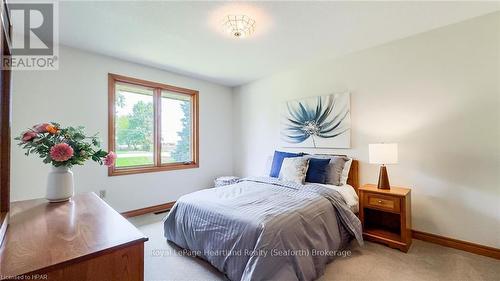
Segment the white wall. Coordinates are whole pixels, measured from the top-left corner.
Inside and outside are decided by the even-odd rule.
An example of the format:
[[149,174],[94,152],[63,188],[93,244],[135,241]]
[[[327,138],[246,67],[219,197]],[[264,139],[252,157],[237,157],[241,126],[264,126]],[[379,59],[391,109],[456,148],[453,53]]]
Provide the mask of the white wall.
[[[107,86],[107,72],[198,90],[200,94],[200,132],[200,168],[193,169],[124,176],[107,177],[107,168],[92,162],[74,168],[76,192],[97,191],[104,188],[107,192],[107,201],[118,211],[135,209],[176,200],[179,196],[211,185],[214,176],[232,174],[232,129],[231,89],[207,82],[185,77],[160,70],[85,52],[65,47],[60,47],[60,67],[58,71],[19,71],[13,73],[13,136],[34,124],[46,121],[56,121],[66,125],[84,125],[89,134],[99,132],[104,148],[107,146]],[[43,165],[40,158],[24,156],[20,147],[12,146],[12,170],[11,201],[43,197],[45,193],[45,182],[49,166]]]
[[289,70],[235,89],[234,106],[235,117],[234,146],[235,172],[240,175],[260,174],[266,157],[279,147],[279,127],[280,105],[286,100],[326,94],[347,89],[351,91],[352,150],[322,150],[321,152],[346,153],[360,160],[361,183],[377,183],[378,166],[368,164],[368,144],[382,141],[399,143],[400,164],[389,167],[389,174],[392,185],[410,186],[412,190],[413,229],[496,247],[500,247],[500,50],[500,12],[431,31],[337,59]]

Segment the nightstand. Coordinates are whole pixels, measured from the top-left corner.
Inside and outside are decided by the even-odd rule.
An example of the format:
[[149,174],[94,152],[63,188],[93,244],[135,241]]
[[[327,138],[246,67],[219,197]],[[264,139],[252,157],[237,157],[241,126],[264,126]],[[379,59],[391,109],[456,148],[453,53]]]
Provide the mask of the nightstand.
[[386,190],[377,188],[377,185],[367,184],[359,188],[359,197],[360,203],[359,214],[363,229],[363,237],[368,240],[385,244],[393,248],[397,248],[404,252],[407,252],[412,242],[411,231],[411,190],[407,188],[397,187],[392,187]]

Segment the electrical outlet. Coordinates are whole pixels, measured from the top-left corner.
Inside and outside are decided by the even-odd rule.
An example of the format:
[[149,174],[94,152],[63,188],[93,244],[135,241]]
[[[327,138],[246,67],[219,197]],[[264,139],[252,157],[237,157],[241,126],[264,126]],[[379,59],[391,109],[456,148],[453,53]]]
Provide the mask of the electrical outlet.
[[106,190],[100,190],[99,192],[99,196],[102,200],[103,199],[106,197]]

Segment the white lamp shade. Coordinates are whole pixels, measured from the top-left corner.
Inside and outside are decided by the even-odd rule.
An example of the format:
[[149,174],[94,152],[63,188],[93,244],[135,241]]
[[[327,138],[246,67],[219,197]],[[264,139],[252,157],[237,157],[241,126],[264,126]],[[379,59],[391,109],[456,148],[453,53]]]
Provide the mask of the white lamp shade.
[[398,161],[398,147],[397,143],[382,143],[378,144],[369,144],[369,162],[372,164],[396,164]]

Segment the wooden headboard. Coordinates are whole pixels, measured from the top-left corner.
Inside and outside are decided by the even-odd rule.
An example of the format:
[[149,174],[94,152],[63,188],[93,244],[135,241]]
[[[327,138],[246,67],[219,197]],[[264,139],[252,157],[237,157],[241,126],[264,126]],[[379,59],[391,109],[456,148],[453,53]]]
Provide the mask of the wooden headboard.
[[359,174],[358,170],[359,168],[359,164],[358,160],[354,160],[353,158],[351,165],[347,181],[347,184],[353,186],[356,191],[356,193],[358,193],[359,183]]

